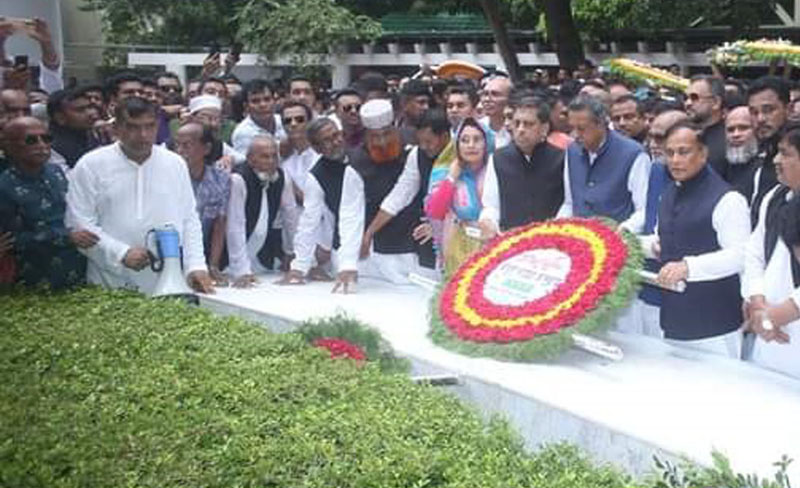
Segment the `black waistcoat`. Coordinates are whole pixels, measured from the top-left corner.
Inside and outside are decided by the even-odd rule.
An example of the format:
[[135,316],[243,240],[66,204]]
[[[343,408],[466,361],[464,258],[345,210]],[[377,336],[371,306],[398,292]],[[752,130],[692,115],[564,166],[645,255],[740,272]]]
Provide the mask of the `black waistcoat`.
[[340,239],[338,227],[339,221],[339,210],[342,191],[344,172],[346,167],[345,163],[321,157],[314,165],[310,171],[311,175],[315,178],[323,191],[325,204],[334,216],[334,224],[333,249],[338,249],[340,245]]
[[[424,214],[424,202],[428,192],[429,182],[433,163],[435,158],[430,157],[425,151],[418,147],[417,149],[418,153],[417,164],[420,177],[420,188],[414,200],[411,205],[419,209],[419,214],[421,218]],[[414,242],[420,265],[427,268],[434,269],[436,265],[436,259],[432,240],[428,240],[425,244]]]
[[[365,228],[369,225],[378,212],[383,200],[393,188],[404,167],[407,151],[403,151],[400,157],[394,161],[385,163],[377,164],[373,162],[363,146],[352,153],[351,158],[351,167],[360,174],[364,184],[365,202]],[[420,209],[414,205],[409,205],[396,215],[379,231],[374,235],[373,246],[375,251],[384,254],[398,254],[414,252],[415,248],[412,236],[413,228],[417,225],[420,215]]]
[[[282,257],[282,234],[281,229],[273,229],[273,224],[280,207],[285,180],[282,168],[278,168],[278,180],[270,183],[266,191],[268,212],[268,233],[262,248],[258,251],[257,256],[262,265],[268,269],[273,269],[275,259]],[[245,205],[246,229],[246,239],[250,237],[256,226],[260,215],[261,203],[264,193],[264,185],[252,169],[249,164],[240,164],[233,170],[243,177],[247,191]]]
[[[671,181],[663,193],[659,209],[658,220],[662,264],[681,260],[687,256],[700,255],[721,249],[712,222],[713,211],[719,200],[732,188],[715,172],[707,165],[697,176],[679,186]],[[688,282],[685,293],[663,292],[660,315],[662,328],[667,339],[694,340],[717,336],[737,330],[741,322],[740,280],[737,274],[716,280],[697,282]]]
[[564,152],[549,143],[538,144],[534,150],[530,163],[515,144],[510,144],[494,152],[494,163],[500,197],[500,229],[506,230],[536,221],[543,221],[554,217],[564,200],[563,174],[564,166]]
[[[765,264],[769,262],[780,238],[781,238],[782,228],[786,219],[795,217],[791,213],[788,205],[790,201],[785,198],[791,190],[788,186],[781,185],[775,192],[767,205],[765,220],[765,237],[764,242]],[[792,255],[791,262],[791,267],[794,286],[796,287],[800,286],[800,264]],[[791,246],[787,246],[792,253]]]

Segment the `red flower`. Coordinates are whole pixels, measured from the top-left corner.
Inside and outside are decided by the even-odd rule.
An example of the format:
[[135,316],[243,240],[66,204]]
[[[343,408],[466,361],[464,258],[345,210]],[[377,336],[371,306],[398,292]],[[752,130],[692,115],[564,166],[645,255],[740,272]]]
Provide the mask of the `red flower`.
[[325,338],[317,338],[311,343],[316,347],[327,349],[330,353],[332,359],[341,358],[343,357],[355,360],[360,362],[366,360],[366,353],[359,346],[341,338],[331,337]]
[[[456,291],[463,281],[466,270],[473,268],[477,260],[485,257],[497,245],[505,240],[543,224],[535,224],[517,229],[491,241],[482,251],[474,254],[455,274],[442,291],[439,309],[441,318],[446,326],[462,339],[484,342],[507,342],[529,340],[537,335],[554,333],[581,320],[614,286],[618,274],[627,260],[627,245],[610,227],[590,219],[564,219],[555,223],[579,225],[591,231],[605,244],[606,256],[600,264],[603,271],[594,283],[587,283],[596,259],[589,244],[581,238],[561,235],[540,234],[521,240],[511,249],[504,251],[493,257],[476,272],[471,282],[467,284],[465,305],[479,316],[489,319],[522,319],[539,315],[550,310],[570,297],[580,285],[586,283],[584,292],[572,307],[562,310],[552,318],[535,325],[527,320],[517,327],[505,328],[469,324],[455,307]],[[488,276],[503,262],[523,252],[534,249],[556,249],[570,256],[571,267],[564,281],[547,295],[516,306],[498,305],[486,299],[483,293],[483,287]]]

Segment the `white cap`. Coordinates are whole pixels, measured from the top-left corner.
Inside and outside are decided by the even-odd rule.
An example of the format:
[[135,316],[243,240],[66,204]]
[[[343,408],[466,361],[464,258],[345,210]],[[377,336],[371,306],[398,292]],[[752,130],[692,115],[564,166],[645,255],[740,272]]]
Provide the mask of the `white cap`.
[[222,103],[221,99],[216,96],[212,95],[200,95],[191,99],[189,105],[189,111],[193,114],[200,110],[207,108],[214,108],[218,110],[222,110]]
[[363,126],[367,129],[381,129],[392,125],[394,120],[394,116],[391,102],[384,99],[375,99],[367,102],[361,106],[360,112],[360,116]]

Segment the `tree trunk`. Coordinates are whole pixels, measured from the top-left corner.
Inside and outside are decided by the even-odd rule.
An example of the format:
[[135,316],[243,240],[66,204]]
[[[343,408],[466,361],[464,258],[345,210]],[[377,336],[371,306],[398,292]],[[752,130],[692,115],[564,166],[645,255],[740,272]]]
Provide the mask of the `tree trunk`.
[[501,56],[505,65],[512,82],[516,83],[522,79],[522,74],[517,56],[515,50],[510,41],[505,25],[501,16],[497,0],[479,0],[486,18],[490,25]]
[[555,46],[560,66],[573,70],[585,59],[582,44],[572,16],[571,0],[541,0],[544,4],[547,34],[548,38]]

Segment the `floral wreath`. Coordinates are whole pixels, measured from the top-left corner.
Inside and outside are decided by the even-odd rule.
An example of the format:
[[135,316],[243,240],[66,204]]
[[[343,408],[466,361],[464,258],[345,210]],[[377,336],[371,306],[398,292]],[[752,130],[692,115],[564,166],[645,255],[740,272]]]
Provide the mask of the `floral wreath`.
[[689,85],[689,80],[665,70],[654,67],[648,64],[625,58],[615,58],[607,61],[606,65],[609,71],[613,74],[636,83],[645,83],[652,86],[661,86],[678,90],[683,92]]
[[315,347],[326,350],[332,359],[350,358],[358,363],[376,363],[381,370],[386,373],[407,373],[409,366],[408,360],[397,357],[388,342],[382,338],[379,332],[357,320],[341,313],[330,317],[306,321],[301,324],[297,331],[308,343]]
[[[618,310],[625,307],[638,289],[638,274],[643,258],[636,237],[626,232],[622,236],[604,222],[596,219],[572,218],[531,224],[498,236],[460,266],[448,282],[441,286],[432,303],[431,318],[431,337],[435,343],[468,355],[517,360],[529,360],[553,356],[572,344],[571,332],[587,333],[609,328]],[[542,296],[517,304],[497,304],[486,298],[484,291],[488,276],[503,263],[522,253],[536,250],[556,250],[568,256],[571,266],[564,279]]]
[[711,63],[724,66],[740,67],[748,63],[756,61],[764,61],[769,62],[779,59],[786,59],[791,65],[800,66],[800,46],[794,45],[788,41],[780,39],[774,40],[762,39],[757,41],[738,40],[732,43],[725,43],[721,46],[708,50],[707,55]]

